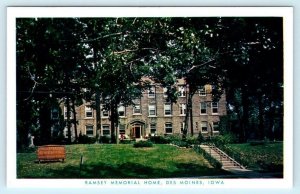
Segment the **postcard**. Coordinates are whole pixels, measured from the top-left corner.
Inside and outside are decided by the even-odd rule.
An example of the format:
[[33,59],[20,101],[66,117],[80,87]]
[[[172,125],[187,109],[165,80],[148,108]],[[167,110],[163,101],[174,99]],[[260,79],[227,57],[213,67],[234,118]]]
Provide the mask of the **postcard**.
[[194,189],[229,188],[291,188],[293,184],[293,7],[7,7],[7,107],[11,107],[7,110],[7,187],[12,188],[188,188]]

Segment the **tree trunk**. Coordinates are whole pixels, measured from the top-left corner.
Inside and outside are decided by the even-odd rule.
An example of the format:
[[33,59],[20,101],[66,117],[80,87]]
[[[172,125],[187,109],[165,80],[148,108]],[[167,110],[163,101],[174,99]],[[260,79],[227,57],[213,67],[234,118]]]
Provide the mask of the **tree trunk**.
[[68,94],[66,98],[67,114],[67,121],[68,137],[68,143],[71,144],[71,129],[70,114],[70,99]]
[[264,122],[264,115],[263,117],[264,113],[263,100],[262,94],[259,94],[258,99],[258,103],[259,113],[258,117],[259,121],[259,128],[258,126],[259,132],[259,137],[260,139],[264,139],[265,135]]
[[189,118],[189,114],[190,112],[188,110],[188,95],[186,98],[186,105],[185,120],[185,125],[184,126],[182,139],[185,140],[187,136],[188,128],[189,119],[187,118]]
[[246,88],[242,88],[242,105],[243,109],[242,122],[242,134],[241,132],[242,137],[241,137],[242,142],[246,142],[248,138],[249,132],[248,127],[249,129],[249,103],[250,103],[248,98],[248,94],[246,90],[247,90]]
[[75,100],[73,95],[71,99],[72,99],[72,106],[73,120],[74,127],[75,137],[75,141],[76,143],[78,142],[78,138],[77,123],[77,119],[75,105]]
[[101,134],[101,110],[100,106],[101,106],[100,100],[101,96],[99,91],[98,90],[97,88],[96,95],[96,132],[98,137],[97,142],[101,141],[100,140]]
[[191,136],[195,135],[194,134],[193,121],[193,116],[192,103],[193,105],[192,101],[193,95],[194,94],[190,93],[188,99],[188,104],[190,115],[189,113],[190,117],[190,127],[191,131],[190,129],[191,132]]
[[111,120],[111,143],[116,143],[116,135],[115,131],[116,127],[116,121],[117,117],[116,114],[117,110],[116,106],[114,102],[112,102],[111,105],[111,118],[110,116]]

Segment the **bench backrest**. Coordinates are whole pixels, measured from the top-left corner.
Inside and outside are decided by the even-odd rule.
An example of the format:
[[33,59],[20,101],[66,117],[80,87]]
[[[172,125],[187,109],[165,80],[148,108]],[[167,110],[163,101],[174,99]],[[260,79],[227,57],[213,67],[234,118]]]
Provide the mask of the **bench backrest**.
[[66,153],[65,146],[57,145],[47,145],[45,146],[39,146],[37,152],[38,160],[56,160],[63,159],[63,161],[66,157]]

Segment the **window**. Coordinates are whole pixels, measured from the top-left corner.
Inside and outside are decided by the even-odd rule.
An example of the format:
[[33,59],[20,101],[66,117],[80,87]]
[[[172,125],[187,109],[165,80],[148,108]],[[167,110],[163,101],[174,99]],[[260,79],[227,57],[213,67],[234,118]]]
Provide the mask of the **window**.
[[218,132],[219,130],[219,122],[213,122],[213,130],[214,132]]
[[125,134],[125,125],[124,124],[120,124],[119,127],[119,134]]
[[154,98],[155,96],[155,86],[151,86],[148,90],[148,97],[150,98]]
[[126,115],[125,110],[125,106],[121,105],[118,107],[118,113],[120,117],[125,117],[125,113]]
[[154,105],[150,105],[148,106],[149,110],[149,116],[156,116],[156,106]]
[[93,116],[93,111],[91,107],[87,106],[85,106],[85,117],[88,118],[92,118]]
[[[66,120],[68,116],[67,113],[67,107],[65,105],[64,110],[64,116]],[[72,113],[70,109],[69,114],[69,115],[71,119],[73,115],[72,114]]]
[[181,122],[181,128],[180,132],[183,133],[185,126],[185,122]]
[[199,88],[199,96],[206,96],[206,90],[205,86],[203,86]]
[[141,110],[140,105],[134,105],[133,110],[133,114],[141,114]]
[[156,123],[151,123],[150,126],[150,133],[152,134],[156,134]]
[[167,103],[169,104],[164,104],[164,113],[166,116],[171,115],[172,115],[172,108],[171,104]]
[[109,125],[102,125],[102,134],[105,135],[110,135],[110,129]]
[[51,114],[52,118],[53,119],[58,119],[59,117],[58,109],[52,109],[52,116]]
[[93,125],[87,125],[86,128],[86,135],[90,137],[93,137],[94,135]]
[[200,105],[200,114],[202,115],[206,115],[207,113],[207,103],[205,102],[201,102]]
[[201,124],[201,131],[205,133],[209,132],[208,131],[207,122],[206,121],[202,121]]
[[186,104],[180,104],[180,115],[186,115]]
[[186,95],[186,87],[184,86],[179,86],[179,97],[185,97]]
[[212,114],[218,114],[218,102],[212,102],[211,105],[212,110]]
[[102,112],[101,110],[102,114],[102,117],[109,117],[109,111],[105,110],[102,106]]
[[168,90],[168,89],[164,87],[163,90],[164,97],[167,98],[168,96],[167,92]]
[[172,123],[165,123],[165,131],[167,134],[171,134],[173,130],[172,129]]

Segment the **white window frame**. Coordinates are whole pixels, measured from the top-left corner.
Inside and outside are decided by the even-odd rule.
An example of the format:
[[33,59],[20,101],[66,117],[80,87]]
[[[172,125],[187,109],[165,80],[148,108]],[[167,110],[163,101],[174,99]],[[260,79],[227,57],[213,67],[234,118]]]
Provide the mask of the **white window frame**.
[[184,121],[180,123],[180,133],[182,134],[184,130],[185,126],[185,122]]
[[[64,106],[64,118],[67,119],[67,108],[68,107]],[[74,118],[73,117],[73,115],[70,107],[70,119]]]
[[[208,133],[208,122],[206,121],[201,121],[201,133]],[[203,130],[203,128],[205,128],[206,126],[206,130]]]
[[186,88],[186,86],[184,85],[180,85],[179,87],[178,85],[179,97],[186,97],[186,91],[187,93]]
[[[207,102],[200,102],[200,115],[207,115]],[[203,108],[202,110],[202,106],[204,103],[205,107],[205,113],[201,113],[203,112],[201,111],[204,110]]]
[[180,116],[185,116],[186,115],[187,107],[186,103],[182,103],[178,106],[180,106]]
[[[123,134],[125,135],[126,133],[126,129],[125,124],[119,124],[118,130],[119,128],[119,133],[120,135]],[[122,132],[120,131],[124,131],[124,133]],[[122,129],[121,130],[121,128],[122,128]]]
[[[111,134],[110,127],[111,126],[107,124],[103,124],[102,127],[102,134],[103,136],[107,136]],[[108,131],[108,133],[106,134],[104,134],[104,131]],[[108,128],[108,129],[107,130],[107,128]]]
[[[124,117],[126,117],[126,107],[122,105],[121,104],[118,108],[118,113],[121,118]],[[122,115],[120,115],[120,111],[121,112],[125,113]]]
[[[133,115],[140,115],[141,113],[141,105],[139,104],[135,104],[133,107]],[[136,112],[136,110],[139,110],[139,112]],[[139,107],[139,109],[136,108]]]
[[[92,125],[86,125],[85,128],[85,135],[89,137],[94,137],[94,126]],[[92,131],[92,134],[88,134],[88,131]],[[88,130],[89,127],[90,129],[90,126],[92,130]]]
[[154,85],[150,86],[150,88],[148,90],[148,98],[155,98],[156,90],[155,85]]
[[[212,115],[218,115],[219,113],[219,103],[217,102],[211,102],[211,109]],[[217,112],[214,112],[214,108],[218,109],[217,110]],[[216,105],[217,106],[214,105],[215,103]]]
[[207,94],[206,88],[207,87],[203,86],[201,87],[200,87],[198,91],[199,91],[199,96],[206,96]]
[[[149,127],[150,133],[151,135],[156,134],[157,130],[157,126],[156,123],[150,123]],[[153,128],[153,126],[154,126],[154,127]],[[154,132],[153,133],[153,131],[154,131]]]
[[[171,122],[167,122],[166,124],[165,122],[165,133],[168,134],[173,134],[173,126]],[[167,129],[171,129],[171,132],[167,132]],[[169,126],[166,125],[171,125]]]
[[[148,105],[148,116],[151,117],[155,117],[156,115],[156,105]],[[151,114],[151,111],[154,111],[154,114]]]
[[[172,116],[172,104],[170,103],[165,103],[164,106],[164,115],[167,116]],[[170,113],[171,114],[166,114],[166,111],[169,111]]]
[[[93,118],[94,113],[93,115],[93,109],[91,107],[87,106],[85,106],[85,118]],[[89,113],[91,113],[91,116],[86,115]]]
[[[101,106],[101,118],[108,118],[109,117],[109,111],[108,110],[105,110],[103,109],[103,106]],[[103,114],[106,113],[106,114]],[[107,114],[107,115],[106,115]]]
[[[213,132],[219,132],[220,124],[220,122],[218,121],[216,122],[212,122],[213,130]],[[215,130],[215,126],[217,125],[218,126],[218,130]]]
[[163,94],[164,98],[167,98],[168,97],[167,92],[168,90],[165,86],[163,89]]

